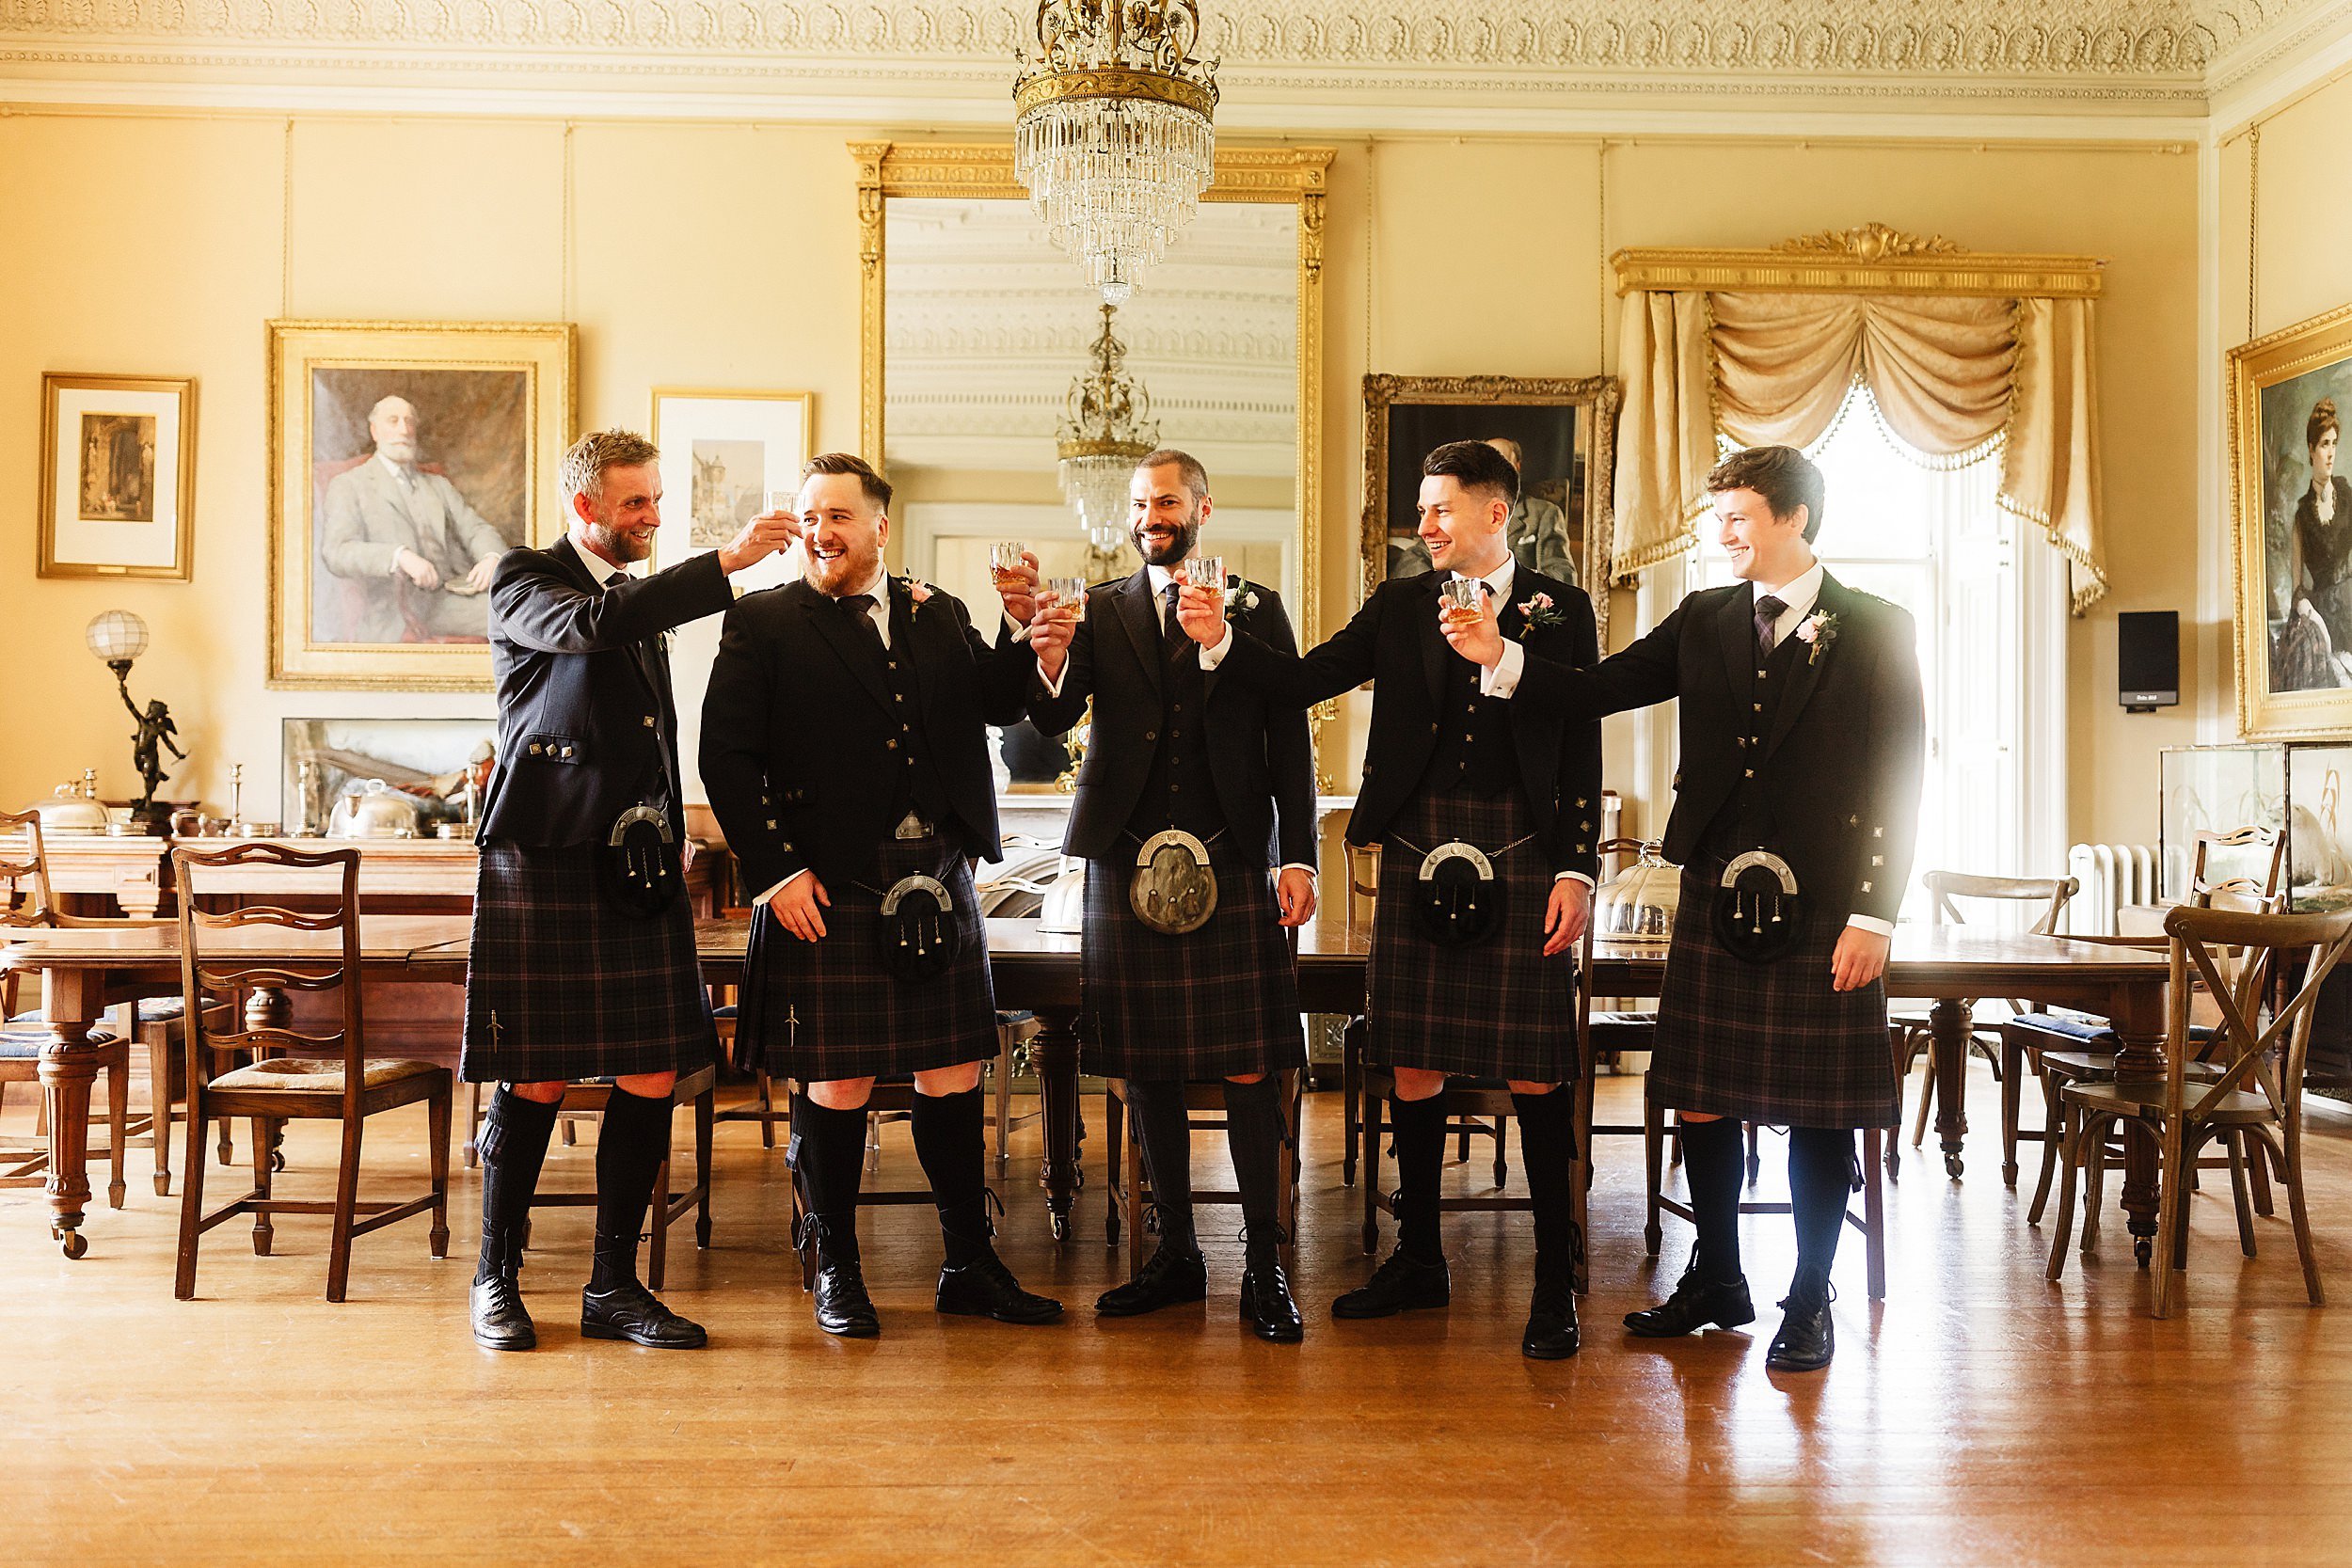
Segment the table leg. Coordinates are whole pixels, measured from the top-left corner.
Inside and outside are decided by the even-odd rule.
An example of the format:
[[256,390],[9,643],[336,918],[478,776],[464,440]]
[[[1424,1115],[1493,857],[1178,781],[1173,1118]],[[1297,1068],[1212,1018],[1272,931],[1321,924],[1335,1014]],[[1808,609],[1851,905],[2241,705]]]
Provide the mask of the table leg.
[[1057,1242],[1067,1241],[1071,1233],[1073,1202],[1081,1183],[1080,1147],[1079,1045],[1073,1016],[1038,1010],[1041,1028],[1030,1043],[1033,1060],[1040,1077],[1045,1144],[1041,1183],[1047,1189],[1052,1233]]
[[1941,1141],[1947,1177],[1958,1180],[1963,1174],[1962,1149],[1967,1127],[1965,1101],[1966,1062],[1973,1020],[1971,1010],[1964,1001],[1942,998],[1934,1003],[1931,1012],[1937,1115],[1936,1127]]
[[48,1117],[49,1155],[45,1190],[52,1214],[51,1231],[69,1259],[78,1259],[87,1254],[88,1243],[80,1230],[91,1194],[87,1168],[89,1104],[101,1053],[89,1043],[89,1034],[103,1005],[103,976],[55,969],[44,975],[44,1005],[51,1020],[52,1038],[43,1048],[38,1070]]
[[[2119,1037],[2116,1079],[2143,1081],[2160,1078],[2165,1070],[2164,994],[2160,985],[2120,987],[2108,1009],[2111,1026]],[[2158,1148],[2154,1137],[2127,1118],[2122,1124],[2124,1163],[2121,1197],[2138,1266],[2150,1266],[2157,1226],[2160,1190]]]

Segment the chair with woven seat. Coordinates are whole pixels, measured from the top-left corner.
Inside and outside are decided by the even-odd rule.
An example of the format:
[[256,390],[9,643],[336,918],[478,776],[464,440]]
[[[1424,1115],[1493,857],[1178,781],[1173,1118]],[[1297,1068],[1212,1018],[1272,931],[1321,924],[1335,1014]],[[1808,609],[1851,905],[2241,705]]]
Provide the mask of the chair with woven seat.
[[[2326,1300],[2312,1241],[2303,1180],[2303,1082],[2315,1003],[2326,979],[2352,944],[2352,910],[2325,914],[2289,914],[2181,906],[2164,919],[2171,967],[2162,1080],[2070,1083],[2060,1091],[2065,1123],[2058,1220],[2046,1272],[2053,1282],[2062,1277],[2077,1181],[2114,1128],[2128,1127],[2154,1140],[2158,1152],[2159,1203],[2152,1261],[2156,1273],[2150,1315],[2169,1316],[2177,1273],[2187,1266],[2187,1198],[2200,1148],[2216,1137],[2252,1140],[2276,1163],[2287,1192],[2292,1227],[2309,1299],[2315,1307]],[[2219,1016],[2219,1040],[2211,1047],[2192,1037],[2189,1027],[2192,974],[2201,979]],[[2265,997],[2298,959],[2300,984],[2294,996],[2265,1012]],[[2252,1224],[2242,1188],[2236,1196],[2241,1249],[2253,1255]],[[2193,1080],[2186,1069],[2200,1054],[2219,1069],[2211,1079]]]
[[[183,990],[191,1022],[186,1031],[187,1142],[174,1296],[193,1298],[202,1233],[239,1213],[253,1213],[255,1253],[269,1255],[275,1213],[327,1214],[332,1221],[326,1297],[334,1303],[345,1299],[353,1238],[417,1214],[431,1214],[430,1256],[446,1258],[448,1170],[453,1081],[449,1068],[420,1061],[369,1057],[363,1019],[357,848],[313,852],[259,840],[210,854],[178,847],[170,852],[178,888]],[[358,1193],[364,1123],[372,1116],[422,1102],[428,1114],[429,1192],[405,1200],[359,1200]],[[297,1201],[274,1196],[272,1151],[277,1125],[295,1118],[340,1122],[341,1147],[333,1198]],[[316,914],[260,904],[212,914],[199,906],[210,872],[256,863],[336,884],[333,907]],[[250,1018],[227,1030],[215,1029],[202,998],[248,989],[341,993],[341,1028],[314,1036]],[[210,1117],[248,1117],[253,1123],[253,1188],[209,1213],[204,1205],[203,1132]],[[225,1049],[254,1051],[258,1060],[215,1078],[210,1072],[209,1053]],[[306,942],[308,933],[335,940]]]

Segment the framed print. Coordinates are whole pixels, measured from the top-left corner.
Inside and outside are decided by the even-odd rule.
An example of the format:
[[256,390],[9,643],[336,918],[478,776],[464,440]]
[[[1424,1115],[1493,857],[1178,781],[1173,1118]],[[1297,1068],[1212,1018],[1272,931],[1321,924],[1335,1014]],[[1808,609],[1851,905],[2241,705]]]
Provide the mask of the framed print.
[[2342,426],[2352,418],[2352,305],[2234,348],[2230,354],[2230,452],[2236,584],[2235,670],[2240,730],[2248,738],[2315,738],[2352,734],[2352,479],[2346,479]]
[[77,375],[44,373],[38,570],[40,577],[126,577],[188,580],[191,577],[195,451],[195,384],[192,379]]
[[[653,565],[659,569],[730,542],[746,522],[766,509],[771,493],[798,491],[801,468],[810,457],[814,394],[803,392],[655,388],[650,437],[661,451],[662,526],[657,536]],[[800,576],[803,558],[797,546],[752,565],[734,579],[744,593],[775,586]]]
[[487,590],[496,559],[513,546],[550,543],[565,527],[558,467],[574,425],[574,328],[561,325],[340,323],[281,321],[268,325],[271,615],[270,686],[488,690]]
[[420,826],[468,820],[470,772],[494,755],[497,723],[495,718],[419,719],[358,717],[283,719],[281,816],[289,833],[323,832],[338,800],[377,779],[418,802]]
[[1362,581],[1367,594],[1385,578],[1428,571],[1430,559],[1416,531],[1421,463],[1435,447],[1456,440],[1486,440],[1497,446],[1520,472],[1521,489],[1508,526],[1513,553],[1520,565],[1583,587],[1591,596],[1603,646],[1607,640],[1610,499],[1613,438],[1621,389],[1615,378],[1413,377],[1375,374],[1365,376],[1365,508],[1362,526]]

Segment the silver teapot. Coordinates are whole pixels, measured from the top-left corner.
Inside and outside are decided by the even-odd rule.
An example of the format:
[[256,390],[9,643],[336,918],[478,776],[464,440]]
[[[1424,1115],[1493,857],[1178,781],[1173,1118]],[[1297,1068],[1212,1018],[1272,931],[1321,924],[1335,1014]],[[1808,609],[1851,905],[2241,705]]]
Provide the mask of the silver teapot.
[[356,840],[412,838],[417,835],[420,818],[420,802],[378,778],[349,783],[330,812],[326,836],[336,839]]
[[1670,943],[1678,908],[1680,869],[1661,859],[1661,842],[1642,841],[1637,861],[1597,891],[1592,918],[1595,937],[1599,941],[1662,950]]

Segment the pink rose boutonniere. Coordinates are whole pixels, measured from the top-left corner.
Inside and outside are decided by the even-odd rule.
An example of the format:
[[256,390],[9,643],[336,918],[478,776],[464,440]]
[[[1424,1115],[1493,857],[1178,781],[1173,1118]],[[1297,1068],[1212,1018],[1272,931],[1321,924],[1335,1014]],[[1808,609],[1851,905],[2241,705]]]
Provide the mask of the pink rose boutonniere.
[[904,579],[908,587],[910,598],[910,622],[917,616],[920,609],[931,596],[932,591],[927,584],[911,577]]
[[1526,629],[1533,630],[1563,623],[1565,618],[1548,593],[1539,592],[1516,606],[1523,617]]
[[1808,646],[1808,664],[1817,663],[1824,652],[1834,644],[1838,632],[1838,618],[1832,612],[1817,611],[1803,622],[1794,633],[1797,639]]

